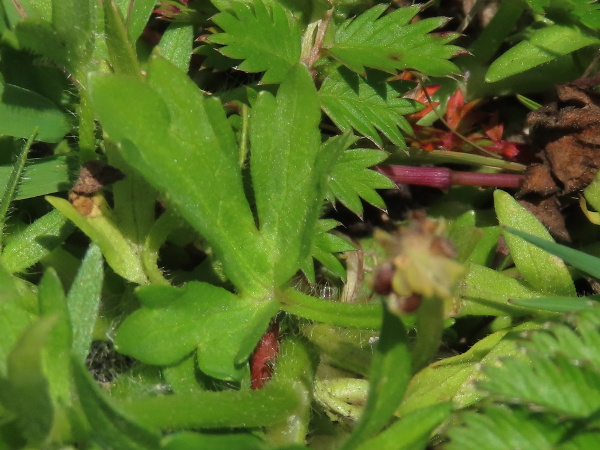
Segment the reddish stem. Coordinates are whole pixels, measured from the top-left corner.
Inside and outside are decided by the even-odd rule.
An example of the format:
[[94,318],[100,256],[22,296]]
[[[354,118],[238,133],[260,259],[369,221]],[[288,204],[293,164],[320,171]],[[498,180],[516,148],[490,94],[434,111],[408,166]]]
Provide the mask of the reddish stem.
[[421,167],[390,165],[380,165],[373,168],[385,175],[397,184],[408,184],[434,187],[442,189],[447,189],[454,185],[463,185],[490,186],[508,188],[519,188],[525,176],[519,174],[467,172],[461,171],[456,171],[443,167]]
[[251,389],[261,389],[266,382],[270,380],[273,374],[273,364],[277,356],[279,347],[278,339],[279,331],[279,325],[277,321],[273,320],[267,330],[258,343],[251,357],[250,367],[251,373]]

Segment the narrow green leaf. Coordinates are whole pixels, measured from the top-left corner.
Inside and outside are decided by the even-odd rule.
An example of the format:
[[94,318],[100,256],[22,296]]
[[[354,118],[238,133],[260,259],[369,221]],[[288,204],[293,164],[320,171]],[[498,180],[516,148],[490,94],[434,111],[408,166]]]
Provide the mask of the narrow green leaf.
[[515,235],[528,242],[576,267],[582,271],[596,278],[600,279],[600,258],[585,253],[556,243],[544,236],[534,235],[506,225],[505,230]]
[[[15,199],[18,200],[35,197],[52,193],[59,191],[67,191],[72,183],[69,165],[74,159],[63,156],[34,159],[27,160],[26,169],[27,176],[21,180]],[[12,165],[0,166],[0,185],[5,186],[7,183],[12,171]]]
[[416,410],[403,417],[381,433],[375,437],[365,442],[358,447],[358,450],[381,449],[411,450],[424,449],[426,448],[431,434],[449,415],[452,410],[452,403],[448,402],[443,402]]
[[377,131],[381,131],[394,145],[405,147],[405,142],[401,133],[412,134],[412,129],[408,121],[402,116],[419,111],[423,106],[411,100],[398,97],[403,93],[397,91],[390,83],[370,81],[344,67],[341,67],[325,79],[319,91],[319,97],[323,110],[342,131],[349,131],[354,129],[371,140],[381,148],[384,144]]
[[[535,289],[542,293],[554,295],[576,296],[575,289],[569,272],[562,260],[510,233],[504,232],[504,236],[511,255],[517,268],[526,281]],[[507,193],[497,189],[494,193],[495,208],[501,226],[511,226],[521,231],[532,234],[546,240],[553,240],[546,229],[533,214],[524,209],[514,198]]]
[[51,398],[49,382],[43,368],[43,349],[53,328],[57,321],[57,316],[50,316],[40,319],[29,327],[21,337],[9,355],[7,362],[7,380],[1,380],[0,387],[0,400],[6,408],[16,414],[18,423],[30,446],[39,448],[46,439],[50,432],[54,421],[55,407]]
[[124,22],[126,28],[131,42],[136,42],[142,33],[150,18],[152,12],[156,4],[156,0],[115,0],[116,3],[125,19]]
[[11,84],[0,83],[0,134],[24,138],[29,138],[33,130],[38,126],[37,140],[48,142],[59,142],[71,128],[68,116],[49,100],[34,92]]
[[73,349],[75,356],[84,361],[90,349],[95,324],[98,317],[101,295],[101,291],[104,279],[104,272],[102,255],[99,246],[92,244],[86,253],[68,295],[68,305],[73,331]]
[[109,401],[91,377],[84,366],[78,358],[73,358],[73,368],[78,395],[83,410],[89,423],[94,425],[91,429],[92,440],[101,448],[117,448],[125,450],[146,450],[159,448],[159,434],[145,427],[139,425]]
[[398,9],[389,14],[381,16],[388,7],[382,4],[372,8],[357,17],[342,23],[336,32],[333,45],[325,50],[330,54],[356,73],[364,74],[367,67],[393,73],[399,70],[410,68],[434,76],[442,76],[458,72],[458,68],[448,60],[463,50],[458,47],[445,45],[459,36],[455,33],[448,33],[440,35],[429,33],[447,23],[445,18],[429,18],[410,23],[411,19],[419,12],[420,6],[412,6]]
[[298,64],[290,71],[281,85],[276,97],[265,91],[260,93],[253,109],[250,134],[251,146],[251,173],[261,233],[265,240],[272,255],[274,280],[277,285],[282,285],[296,272],[309,253],[313,234],[324,194],[325,177],[331,166],[320,160],[320,134],[319,130],[320,114],[316,90],[308,69],[302,64]]
[[124,159],[143,175],[150,184],[165,194],[167,201],[197,230],[207,239],[217,256],[223,263],[225,273],[238,288],[258,292],[264,291],[265,275],[269,273],[269,266],[250,207],[245,197],[238,160],[238,150],[234,135],[217,99],[204,99],[201,92],[185,74],[163,59],[156,57],[151,60],[147,84],[118,76],[93,76],[90,81],[94,104],[105,130],[114,141],[120,143]]
[[495,82],[530,69],[587,46],[600,44],[600,39],[585,32],[583,27],[559,25],[551,25],[535,31],[531,35],[528,39],[509,49],[491,64],[486,75],[486,82]]
[[79,228],[99,246],[107,262],[116,273],[129,281],[139,284],[149,283],[143,265],[137,252],[130,242],[124,237],[116,224],[107,216],[108,212],[105,205],[100,201],[99,211],[98,215],[84,216],[78,211],[66,200],[56,197],[47,196],[46,200]]
[[172,22],[165,31],[160,41],[159,45],[160,53],[175,66],[185,73],[189,72],[188,71],[193,48],[194,32],[193,24]]
[[213,377],[232,380],[239,379],[244,374],[243,365],[266,329],[271,318],[277,311],[278,305],[275,301],[259,302],[239,298],[222,288],[204,283],[190,282],[183,288],[160,286],[147,287],[138,291],[138,296],[145,306],[128,317],[119,328],[115,342],[120,352],[130,355],[148,364],[167,365],[175,363],[194,350],[198,348],[198,364],[203,371]]
[[411,358],[408,346],[406,331],[402,322],[398,316],[391,313],[388,309],[384,307],[380,338],[373,359],[369,384],[369,393],[366,405],[360,420],[353,431],[349,439],[342,449],[354,449],[372,437],[387,425],[401,402],[411,377]]
[[244,60],[237,68],[249,72],[266,72],[262,79],[262,83],[277,83],[282,81],[291,67],[300,60],[301,52],[301,35],[297,21],[290,16],[279,3],[274,2],[268,6],[261,0],[256,0],[253,4],[253,8],[240,2],[235,2],[230,5],[232,12],[222,12],[214,16],[213,21],[225,32],[214,34],[209,38],[210,42],[225,45],[220,52],[231,58]]
[[102,2],[105,22],[106,42],[111,64],[114,71],[118,74],[141,78],[141,74],[136,55],[135,50],[130,40],[121,12],[113,0],[105,0]]
[[7,270],[0,264],[0,329],[3,330],[3,337],[0,341],[0,376],[6,376],[8,356],[28,325],[30,325],[35,316],[32,312],[27,310],[22,303],[22,295],[16,287],[15,280]]
[[37,129],[35,129],[33,133],[19,151],[16,158],[0,201],[0,244],[2,239],[8,211],[11,204],[15,198],[19,183],[23,176],[25,165],[29,151],[37,133]]
[[593,297],[545,297],[529,299],[510,299],[510,303],[523,307],[537,309],[545,311],[561,313],[574,312],[586,310],[593,310],[596,306],[598,300]]
[[245,433],[229,434],[213,434],[186,432],[180,432],[166,437],[162,442],[161,449],[168,450],[195,450],[200,449],[223,450],[265,450],[269,447],[260,439],[257,436]]
[[49,268],[45,272],[38,286],[38,296],[40,317],[55,316],[57,321],[45,344],[44,359],[45,370],[49,381],[52,398],[62,406],[71,405],[72,401],[70,361],[73,335],[67,301],[61,282],[54,268]]
[[17,234],[10,237],[2,254],[2,260],[6,269],[12,273],[25,271],[28,268],[50,253],[53,249],[62,244],[66,238],[70,235],[74,228],[64,215],[58,211],[54,210],[38,219],[33,223]]

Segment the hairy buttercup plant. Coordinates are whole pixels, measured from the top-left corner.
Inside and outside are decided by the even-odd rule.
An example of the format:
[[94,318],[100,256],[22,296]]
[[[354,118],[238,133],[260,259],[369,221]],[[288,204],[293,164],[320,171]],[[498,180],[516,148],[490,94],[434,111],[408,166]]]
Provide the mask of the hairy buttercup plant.
[[[599,8],[582,1],[565,2],[512,0],[501,2],[487,27],[465,15],[461,28],[441,1],[403,6],[365,1],[188,0],[17,0],[0,4],[0,180],[5,187],[0,208],[0,448],[92,447],[134,449],[226,448],[231,449],[306,448],[326,449],[423,448],[449,438],[457,446],[470,430],[484,423],[488,444],[502,440],[508,431],[493,428],[490,418],[528,425],[518,446],[555,424],[543,443],[578,443],[596,435],[591,387],[596,375],[593,360],[594,316],[579,316],[577,332],[558,313],[593,308],[596,276],[556,247],[543,225],[509,193],[484,187],[519,188],[529,161],[518,110],[505,94],[522,93],[537,101],[558,82],[583,77],[592,98]],[[580,385],[570,390],[571,404],[541,395],[561,370]],[[595,223],[598,207],[598,182],[585,187],[584,211]],[[590,222],[573,242],[595,254],[598,235]],[[534,336],[523,354],[517,339],[525,334]],[[531,334],[551,323],[550,333]],[[409,190],[404,184],[418,184],[429,188]],[[526,389],[534,377],[541,389]],[[571,367],[574,354],[583,366]]]

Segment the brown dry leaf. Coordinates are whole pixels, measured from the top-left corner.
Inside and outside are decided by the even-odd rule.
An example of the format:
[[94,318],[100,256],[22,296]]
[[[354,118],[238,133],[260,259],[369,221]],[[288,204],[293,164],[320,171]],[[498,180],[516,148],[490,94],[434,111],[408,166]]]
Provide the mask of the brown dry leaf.
[[594,77],[557,85],[557,100],[529,114],[527,121],[531,129],[532,147],[540,149],[536,155],[537,162],[530,167],[518,195],[521,199],[521,204],[536,215],[549,229],[554,236],[568,242],[570,238],[560,209],[571,201],[566,196],[581,191],[591,183],[600,167],[600,94],[591,89],[600,83],[600,74]]

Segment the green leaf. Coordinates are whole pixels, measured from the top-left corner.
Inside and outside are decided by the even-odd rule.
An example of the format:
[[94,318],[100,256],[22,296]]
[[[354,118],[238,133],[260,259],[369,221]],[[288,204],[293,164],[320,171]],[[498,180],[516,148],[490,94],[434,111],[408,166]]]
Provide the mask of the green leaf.
[[[19,184],[15,200],[18,200],[35,197],[68,189],[71,184],[69,165],[73,160],[64,156],[52,157],[27,160],[26,169],[27,175]],[[13,168],[12,165],[0,166],[0,185],[6,186]]]
[[156,4],[156,0],[136,0],[132,2],[131,0],[115,0],[115,1],[125,20],[125,24],[131,42],[135,42],[141,35],[150,18],[152,12]]
[[357,450],[381,449],[414,450],[426,448],[431,434],[449,415],[452,409],[452,403],[448,402],[443,402],[416,410],[403,417],[381,433],[375,437],[363,443]]
[[463,425],[451,429],[449,433],[454,445],[449,448],[479,448],[482,443],[493,448],[589,448],[582,443],[598,442],[598,434],[596,429],[599,394],[597,388],[600,376],[599,326],[600,310],[596,308],[566,319],[568,323],[555,323],[529,335],[529,340],[520,346],[523,352],[520,358],[507,358],[485,368],[485,378],[478,384],[479,388],[499,404],[488,406],[481,411],[473,411],[465,413]]
[[[143,424],[163,430],[183,429],[226,428],[254,428],[266,426],[270,427],[292,423],[310,406],[306,386],[310,386],[315,364],[311,360],[306,348],[297,338],[283,340],[272,380],[261,389],[255,390],[226,390],[218,392],[210,391],[160,396],[130,397],[121,403],[122,407]],[[260,413],[256,414],[258,405]]]
[[32,91],[11,84],[0,83],[0,134],[24,138],[30,137],[35,128],[38,127],[37,140],[48,142],[59,142],[71,128],[69,117],[48,99]]
[[144,176],[149,183],[163,193],[170,205],[207,239],[218,258],[222,261],[225,273],[238,289],[259,293],[265,292],[266,276],[270,266],[244,192],[238,160],[238,150],[234,135],[218,100],[203,97],[202,93],[184,73],[163,59],[154,56],[150,64],[147,84],[125,77],[95,75],[90,80],[93,101],[99,117],[110,138],[121,145],[124,159]]
[[509,49],[491,64],[486,75],[486,82],[495,82],[530,69],[553,60],[560,56],[568,54],[587,46],[600,44],[600,39],[585,32],[583,27],[559,25],[551,25],[534,31],[528,39]]
[[68,295],[68,307],[72,325],[73,335],[73,352],[83,362],[88,354],[92,340],[94,328],[98,315],[104,276],[104,269],[102,255],[98,245],[92,244],[89,248],[80,266]]
[[545,311],[562,313],[582,311],[585,310],[593,310],[597,304],[598,298],[590,297],[545,297],[529,299],[510,299],[510,303],[524,307],[537,309]]
[[398,416],[402,417],[411,412],[424,407],[447,401],[453,401],[456,408],[462,408],[473,404],[485,395],[477,389],[474,382],[484,378],[483,367],[496,365],[499,359],[513,356],[518,353],[516,342],[521,333],[539,329],[543,326],[532,322],[526,322],[511,330],[505,329],[487,336],[479,341],[463,354],[442,359],[433,363],[415,375],[411,380],[402,404],[396,412]]
[[132,356],[148,364],[169,365],[177,362],[197,348],[198,363],[202,371],[211,376],[222,379],[237,380],[245,373],[243,365],[266,329],[271,318],[277,312],[278,306],[274,301],[258,302],[240,298],[222,288],[204,283],[190,282],[183,288],[175,288],[163,286],[154,286],[140,289],[137,293],[144,307],[127,317],[119,328],[115,342],[119,352]]
[[94,45],[93,20],[96,2],[89,0],[51,0],[52,11],[48,10],[50,5],[46,2],[43,14],[29,14],[27,19],[18,21],[15,30],[19,45],[45,57],[69,70],[73,75],[78,76],[82,75],[91,55]]
[[[562,260],[510,233],[504,232],[504,236],[512,258],[519,272],[532,287],[541,293],[556,295],[576,296],[575,289],[569,272]],[[495,190],[494,195],[495,207],[499,222],[501,226],[511,226],[521,231],[535,235],[546,240],[553,240],[546,229],[533,214],[523,208],[512,196],[500,190]]]
[[72,344],[72,333],[70,317],[64,292],[59,277],[53,269],[48,269],[44,274],[38,286],[38,298],[41,317],[51,317],[57,321],[46,339],[42,355],[43,357],[44,371],[48,379],[51,397],[56,405],[63,407],[72,404],[72,395],[71,386],[72,380],[70,360]]
[[328,200],[333,202],[337,199],[345,206],[360,217],[364,211],[360,198],[377,207],[385,210],[386,205],[375,189],[392,189],[396,187],[395,183],[384,175],[369,168],[385,160],[388,155],[383,151],[368,149],[353,149],[344,151],[338,160],[330,176],[329,186]]
[[0,382],[0,400],[6,408],[16,414],[18,423],[30,446],[39,448],[46,439],[50,432],[54,421],[55,408],[50,393],[49,381],[44,371],[43,358],[43,350],[50,334],[57,321],[57,316],[51,316],[40,319],[29,327],[21,337],[9,355],[7,362],[7,379]]
[[301,52],[301,34],[297,23],[279,4],[274,2],[269,7],[261,0],[255,0],[253,8],[240,2],[231,3],[231,12],[222,12],[214,16],[213,21],[225,32],[215,34],[210,37],[210,42],[225,45],[220,51],[225,55],[231,58],[244,60],[237,69],[249,72],[266,72],[262,79],[262,83],[277,83],[282,81],[291,67],[300,60]]
[[354,129],[374,142],[379,148],[383,147],[383,142],[377,130],[381,131],[393,144],[402,147],[406,145],[401,133],[412,134],[412,127],[403,116],[416,112],[423,108],[418,102],[398,97],[403,94],[395,89],[392,84],[383,81],[377,82],[370,81],[344,67],[341,67],[325,79],[319,91],[319,97],[323,110],[342,131],[349,131]]
[[381,430],[390,420],[402,400],[411,376],[411,358],[408,346],[406,331],[400,318],[383,307],[383,322],[381,328],[381,333],[373,359],[369,381],[369,395],[362,416],[345,445],[342,449],[351,449],[356,448]]
[[451,442],[447,447],[452,450],[474,450],[484,448],[491,448],[499,450],[511,450],[517,448],[556,449],[561,436],[567,432],[567,426],[558,421],[536,413],[526,408],[510,409],[501,406],[493,405],[485,408],[481,414],[470,412],[463,416],[464,426],[452,428],[449,432]]
[[175,66],[187,74],[189,67],[192,53],[194,36],[194,28],[192,24],[172,22],[164,32],[159,44],[160,53]]
[[392,73],[404,69],[414,69],[433,76],[441,76],[459,72],[458,68],[447,60],[461,52],[460,47],[444,45],[458,37],[458,33],[431,34],[429,33],[447,22],[446,18],[429,18],[410,23],[413,18],[420,10],[420,6],[412,6],[398,9],[389,14],[380,17],[388,7],[385,3],[372,8],[353,19],[349,19],[340,25],[336,32],[333,45],[325,50],[335,58],[352,70],[361,74],[365,74],[365,67],[373,68]]
[[507,315],[516,316],[530,314],[531,311],[513,306],[507,300],[514,298],[530,298],[539,297],[540,293],[533,290],[516,279],[479,264],[469,264],[462,288],[460,305],[457,306],[458,314],[462,316],[473,315]]
[[316,89],[306,66],[298,64],[286,76],[279,89],[276,97],[265,91],[259,94],[252,112],[250,135],[251,147],[251,173],[261,234],[270,253],[273,266],[272,278],[277,287],[288,281],[300,267],[310,252],[313,235],[325,191],[325,178],[332,166],[332,156],[337,157],[338,148],[326,148],[331,151],[321,150],[319,129],[320,115]]
[[110,62],[114,71],[116,74],[127,75],[135,77],[141,77],[140,69],[134,47],[131,42],[121,12],[118,8],[113,0],[105,0],[102,2],[105,22],[106,41]]
[[355,250],[354,245],[347,240],[330,232],[330,230],[340,225],[340,223],[331,219],[319,219],[317,224],[311,250],[311,254],[306,260],[302,268],[303,271],[311,284],[315,284],[315,273],[314,269],[313,258],[319,261],[325,267],[334,274],[344,279],[346,275],[346,271],[340,260],[332,253],[337,253]]
[[129,240],[125,238],[110,216],[104,200],[98,197],[98,212],[89,216],[84,216],[66,200],[56,197],[47,196],[46,200],[79,228],[99,246],[107,262],[116,273],[129,281],[139,284],[149,283],[144,268],[136,249]]
[[12,273],[24,271],[33,265],[45,256],[49,254],[52,250],[63,243],[66,238],[70,235],[74,228],[60,212],[55,210],[43,216],[17,234],[10,237],[2,254],[2,260],[5,267]]
[[600,258],[585,253],[556,243],[544,236],[538,236],[507,226],[505,230],[517,236],[535,246],[561,259],[593,277],[600,279]]
[[159,448],[159,434],[138,424],[109,401],[89,374],[79,359],[73,358],[73,368],[78,395],[83,410],[89,423],[94,425],[91,430],[92,440],[101,448],[117,448],[125,450],[143,450]]
[[199,449],[224,450],[264,450],[268,448],[264,442],[256,436],[247,433],[227,434],[213,434],[186,432],[180,432],[166,437],[162,443],[161,449],[168,450],[195,450]]
[[14,279],[4,267],[0,264],[0,329],[3,330],[3,337],[0,341],[0,376],[5,376],[7,372],[7,359],[15,344],[28,326],[35,317],[33,313],[25,308],[23,304],[22,293],[18,290]]

